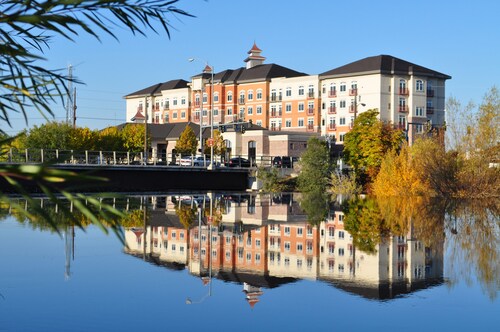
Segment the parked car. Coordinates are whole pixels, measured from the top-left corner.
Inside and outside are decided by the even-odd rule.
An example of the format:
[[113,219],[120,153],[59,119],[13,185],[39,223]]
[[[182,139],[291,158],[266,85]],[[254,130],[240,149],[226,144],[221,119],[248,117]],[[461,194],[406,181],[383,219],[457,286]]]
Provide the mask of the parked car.
[[272,162],[272,166],[278,168],[292,168],[293,164],[292,162],[292,158],[287,156],[277,156],[273,158]]
[[251,165],[250,161],[247,159],[240,157],[233,157],[226,163],[226,167],[250,167]]
[[282,159],[282,167],[285,168],[292,168],[293,164],[292,162],[292,158],[288,156],[283,156]]

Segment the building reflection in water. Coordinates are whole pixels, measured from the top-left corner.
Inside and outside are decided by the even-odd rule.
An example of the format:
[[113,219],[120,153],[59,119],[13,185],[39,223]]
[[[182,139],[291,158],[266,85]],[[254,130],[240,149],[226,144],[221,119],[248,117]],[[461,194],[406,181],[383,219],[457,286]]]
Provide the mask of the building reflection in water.
[[[251,194],[221,195],[202,196],[174,196],[145,198],[149,205],[147,223],[141,227],[126,228],[125,237],[127,246],[124,252],[173,270],[188,269],[191,274],[200,277],[205,284],[209,284],[209,297],[211,293],[211,278],[242,284],[246,300],[252,308],[258,301],[265,290],[302,279],[316,280],[326,282],[337,288],[371,299],[389,299],[443,282],[443,243],[426,246],[409,232],[403,236],[387,236],[377,245],[375,253],[366,253],[354,247],[351,235],[344,228],[344,215],[339,206],[333,206],[326,221],[316,226],[308,224],[307,217],[300,209],[296,194],[262,195]],[[188,298],[186,303],[197,303],[201,301]]]

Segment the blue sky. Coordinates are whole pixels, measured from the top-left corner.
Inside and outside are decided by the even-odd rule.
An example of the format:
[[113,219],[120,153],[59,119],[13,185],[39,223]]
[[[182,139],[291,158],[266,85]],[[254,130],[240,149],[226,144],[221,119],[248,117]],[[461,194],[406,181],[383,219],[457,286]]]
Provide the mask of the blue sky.
[[[498,21],[500,0],[461,1],[432,1],[314,0],[310,1],[254,0],[250,1],[228,0],[180,0],[177,6],[193,14],[195,18],[176,16],[171,18],[171,40],[163,33],[157,35],[150,31],[145,38],[115,29],[120,41],[105,36],[101,42],[82,34],[75,43],[59,38],[55,39],[47,52],[45,66],[51,68],[65,68],[71,63],[74,67],[73,73],[86,84],[77,87],[77,125],[98,129],[125,122],[125,95],[153,84],[179,78],[188,79],[202,70],[205,60],[214,66],[216,71],[242,67],[248,51],[255,41],[267,59],[265,63],[275,63],[309,74],[317,74],[369,56],[388,54],[452,76],[447,83],[447,98],[453,96],[465,103],[471,100],[478,103],[493,84],[500,88],[500,28]],[[13,134],[26,127],[23,119],[13,113],[13,128],[2,127],[6,132]],[[64,120],[66,113],[62,105],[54,105],[56,120]],[[37,113],[30,116],[28,127],[44,122]],[[198,58],[200,62],[187,62],[192,57]]]

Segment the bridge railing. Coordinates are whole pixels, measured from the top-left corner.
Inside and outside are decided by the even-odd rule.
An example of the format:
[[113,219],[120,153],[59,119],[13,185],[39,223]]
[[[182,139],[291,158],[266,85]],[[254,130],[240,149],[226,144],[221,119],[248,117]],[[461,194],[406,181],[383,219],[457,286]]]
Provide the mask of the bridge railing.
[[[10,148],[7,152],[0,154],[0,162],[37,164],[41,163],[91,165],[144,165],[142,164],[153,165],[184,166],[180,163],[181,155],[177,154],[154,154],[145,159],[142,152],[104,151],[86,151],[70,150],[48,149],[20,149]],[[214,156],[214,160],[216,165],[224,166],[231,158],[240,157],[247,159],[251,162],[252,167],[268,167],[272,166],[273,156],[230,155],[232,156]],[[197,166],[192,164],[186,166]],[[207,156],[208,160],[211,156]]]

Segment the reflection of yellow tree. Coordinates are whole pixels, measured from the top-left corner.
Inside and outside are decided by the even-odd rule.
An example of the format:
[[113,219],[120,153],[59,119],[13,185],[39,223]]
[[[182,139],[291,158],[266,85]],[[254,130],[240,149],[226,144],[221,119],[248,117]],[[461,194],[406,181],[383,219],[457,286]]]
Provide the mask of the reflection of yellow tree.
[[196,208],[189,205],[181,204],[177,205],[176,204],[175,211],[176,214],[179,218],[180,222],[184,227],[185,229],[189,229],[190,227],[193,223],[196,218]]
[[[218,226],[222,221],[222,216],[227,213],[226,212],[226,205],[224,204],[224,200],[220,199],[216,199],[213,203],[212,210],[212,224],[216,226]],[[204,215],[206,218],[210,217],[210,206],[205,206],[204,211]]]
[[[447,221],[447,228],[451,230],[450,232],[448,244],[450,255],[448,262],[451,280],[465,279],[467,282],[472,283],[472,275],[476,275],[478,280],[485,291],[491,299],[495,299],[498,295],[498,291],[500,288],[500,258],[498,244],[500,241],[500,227],[499,218],[500,204],[498,200],[482,200],[478,201],[461,201],[450,208]],[[458,268],[454,268],[455,264],[460,265]]]
[[[135,227],[142,227],[144,224],[144,211],[142,210],[133,210],[129,212],[122,218],[119,221],[122,227],[128,228]],[[147,213],[147,217],[149,216]]]
[[419,197],[397,197],[378,198],[377,201],[380,211],[382,217],[386,226],[390,231],[392,235],[398,235],[405,236],[411,231],[411,236],[423,242],[428,246],[443,242],[443,225],[445,210],[445,202],[441,200],[437,200],[419,196]]

